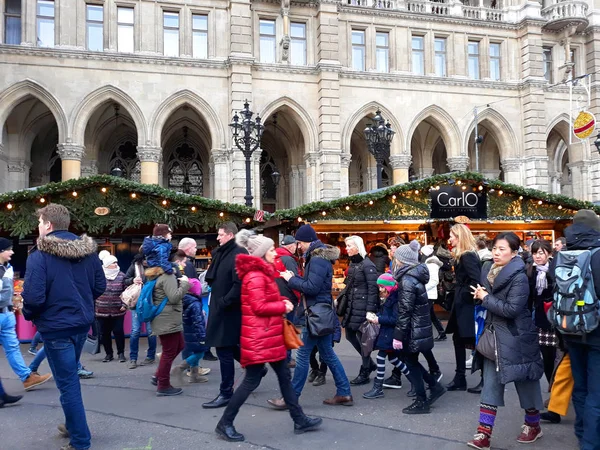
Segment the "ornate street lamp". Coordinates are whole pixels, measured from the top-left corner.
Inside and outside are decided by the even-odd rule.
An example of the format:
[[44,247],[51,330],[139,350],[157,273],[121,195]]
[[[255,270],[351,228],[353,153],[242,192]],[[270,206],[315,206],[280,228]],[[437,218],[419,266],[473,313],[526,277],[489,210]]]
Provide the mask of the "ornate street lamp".
[[123,176],[123,172],[121,168],[117,166],[116,166],[110,171],[110,175],[119,178]]
[[367,126],[364,131],[365,138],[367,142],[368,151],[374,156],[377,166],[377,187],[378,189],[382,187],[382,176],[383,164],[386,158],[389,158],[390,152],[390,146],[395,133],[391,128],[390,123],[385,121],[381,115],[381,111],[378,109],[371,125]]
[[240,112],[240,116],[236,113],[233,117],[232,122],[230,126],[232,130],[235,144],[244,154],[246,166],[246,185],[245,206],[252,206],[253,197],[251,191],[251,157],[253,153],[260,145],[260,141],[265,127],[261,123],[261,118],[257,115],[254,121],[252,119],[253,113],[249,108],[249,104],[247,99],[244,104],[244,109]]
[[281,175],[277,170],[276,168],[272,173],[271,176],[273,182],[276,189],[277,189],[278,186],[280,181]]

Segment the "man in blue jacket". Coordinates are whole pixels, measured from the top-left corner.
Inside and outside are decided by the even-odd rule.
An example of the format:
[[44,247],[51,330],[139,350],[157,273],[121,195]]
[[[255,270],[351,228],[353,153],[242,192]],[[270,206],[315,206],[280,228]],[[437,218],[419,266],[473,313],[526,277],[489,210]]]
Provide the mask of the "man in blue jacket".
[[[303,277],[297,276],[290,271],[282,272],[281,276],[287,281],[290,288],[303,294],[306,304],[308,308],[318,303],[332,303],[332,286],[333,264],[339,257],[339,249],[322,243],[318,238],[314,229],[306,223],[298,229],[295,236],[298,246],[304,254],[305,264]],[[332,373],[336,387],[336,395],[322,402],[328,405],[334,405],[353,406],[353,400],[347,376],[341,363],[333,349],[333,334],[319,337],[311,335],[305,327],[301,338],[304,344],[297,352],[295,369],[292,384],[299,398],[308,376],[310,355],[313,348],[317,346],[320,356],[330,369]],[[282,398],[267,400],[270,405],[277,409],[285,409],[286,405]],[[299,309],[301,314],[304,314],[304,306],[301,302]]]
[[70,224],[70,214],[66,207],[56,204],[50,204],[37,212],[39,218],[37,246],[28,257],[22,296],[24,301],[23,313],[25,318],[34,322],[44,341],[49,364],[60,392],[60,399],[66,421],[66,430],[61,434],[70,436],[70,443],[60,450],[85,450],[91,447],[91,436],[87,424],[78,374],[78,362],[89,329],[94,320],[94,302],[106,289],[106,279],[97,252],[97,245],[93,239],[85,235],[79,237],[67,231]]

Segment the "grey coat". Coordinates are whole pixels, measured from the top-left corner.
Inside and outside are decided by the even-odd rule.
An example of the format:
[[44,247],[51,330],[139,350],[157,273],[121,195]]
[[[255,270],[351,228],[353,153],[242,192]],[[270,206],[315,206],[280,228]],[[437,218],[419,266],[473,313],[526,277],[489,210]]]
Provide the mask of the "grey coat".
[[507,384],[511,382],[529,380],[534,381],[540,379],[544,372],[538,340],[538,331],[533,323],[531,312],[528,308],[529,284],[525,271],[525,264],[521,258],[515,256],[500,272],[495,279],[493,289],[486,278],[492,265],[484,265],[481,276],[481,285],[485,287],[489,293],[483,300],[482,304],[488,311],[485,325],[492,324],[496,334],[497,364],[501,384]]

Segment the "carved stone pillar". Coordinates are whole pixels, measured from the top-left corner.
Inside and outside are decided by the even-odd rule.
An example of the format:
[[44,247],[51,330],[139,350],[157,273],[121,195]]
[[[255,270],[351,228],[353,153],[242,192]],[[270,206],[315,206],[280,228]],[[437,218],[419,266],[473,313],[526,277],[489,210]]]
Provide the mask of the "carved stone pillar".
[[572,196],[580,200],[588,201],[591,183],[589,176],[589,166],[591,165],[591,161],[578,161],[573,163],[567,164],[571,172],[572,186]]
[[342,153],[340,161],[340,177],[341,183],[340,188],[341,192],[340,193],[341,197],[344,197],[350,195],[350,184],[349,167],[351,163],[351,154],[346,153]]
[[160,177],[159,164],[162,159],[162,147],[144,146],[137,145],[137,154],[141,164],[141,183],[148,184],[159,184]]
[[20,160],[9,160],[7,163],[8,180],[8,184],[7,188],[12,191],[25,189],[29,187],[29,172],[31,165],[30,161]]
[[86,160],[88,161],[83,161],[81,167],[81,176],[83,177],[87,177],[97,175],[98,173],[97,161],[95,160]]
[[256,209],[262,209],[262,187],[261,178],[260,163],[262,155],[262,150],[259,148],[253,152],[252,157],[252,186],[253,204]]
[[85,148],[83,145],[79,145],[68,143],[59,144],[58,146],[57,152],[62,162],[62,182],[71,179],[77,179],[81,177],[81,161],[85,152]]
[[469,157],[465,156],[460,156],[456,157],[451,157],[447,158],[447,164],[452,172],[464,172],[468,170],[469,164]]
[[290,180],[289,191],[290,208],[294,208],[299,206],[303,204],[302,198],[304,190],[300,173],[300,166],[290,166],[289,177]]
[[389,159],[390,164],[393,170],[393,184],[400,184],[405,183],[409,181],[409,170],[412,160],[412,155],[408,154],[401,154],[399,155],[391,155]]
[[210,164],[213,168],[214,175],[211,178],[212,192],[213,198],[219,200],[227,202],[231,201],[230,194],[230,181],[232,177],[229,167],[229,151],[218,149],[212,149],[210,159]]
[[307,198],[305,199],[307,203],[317,200],[316,194],[318,193],[317,186],[318,167],[319,154],[315,152],[311,152],[305,156],[306,172],[306,186]]
[[511,184],[522,185],[521,167],[523,163],[520,158],[509,158],[501,161],[502,170],[504,173],[504,181]]

